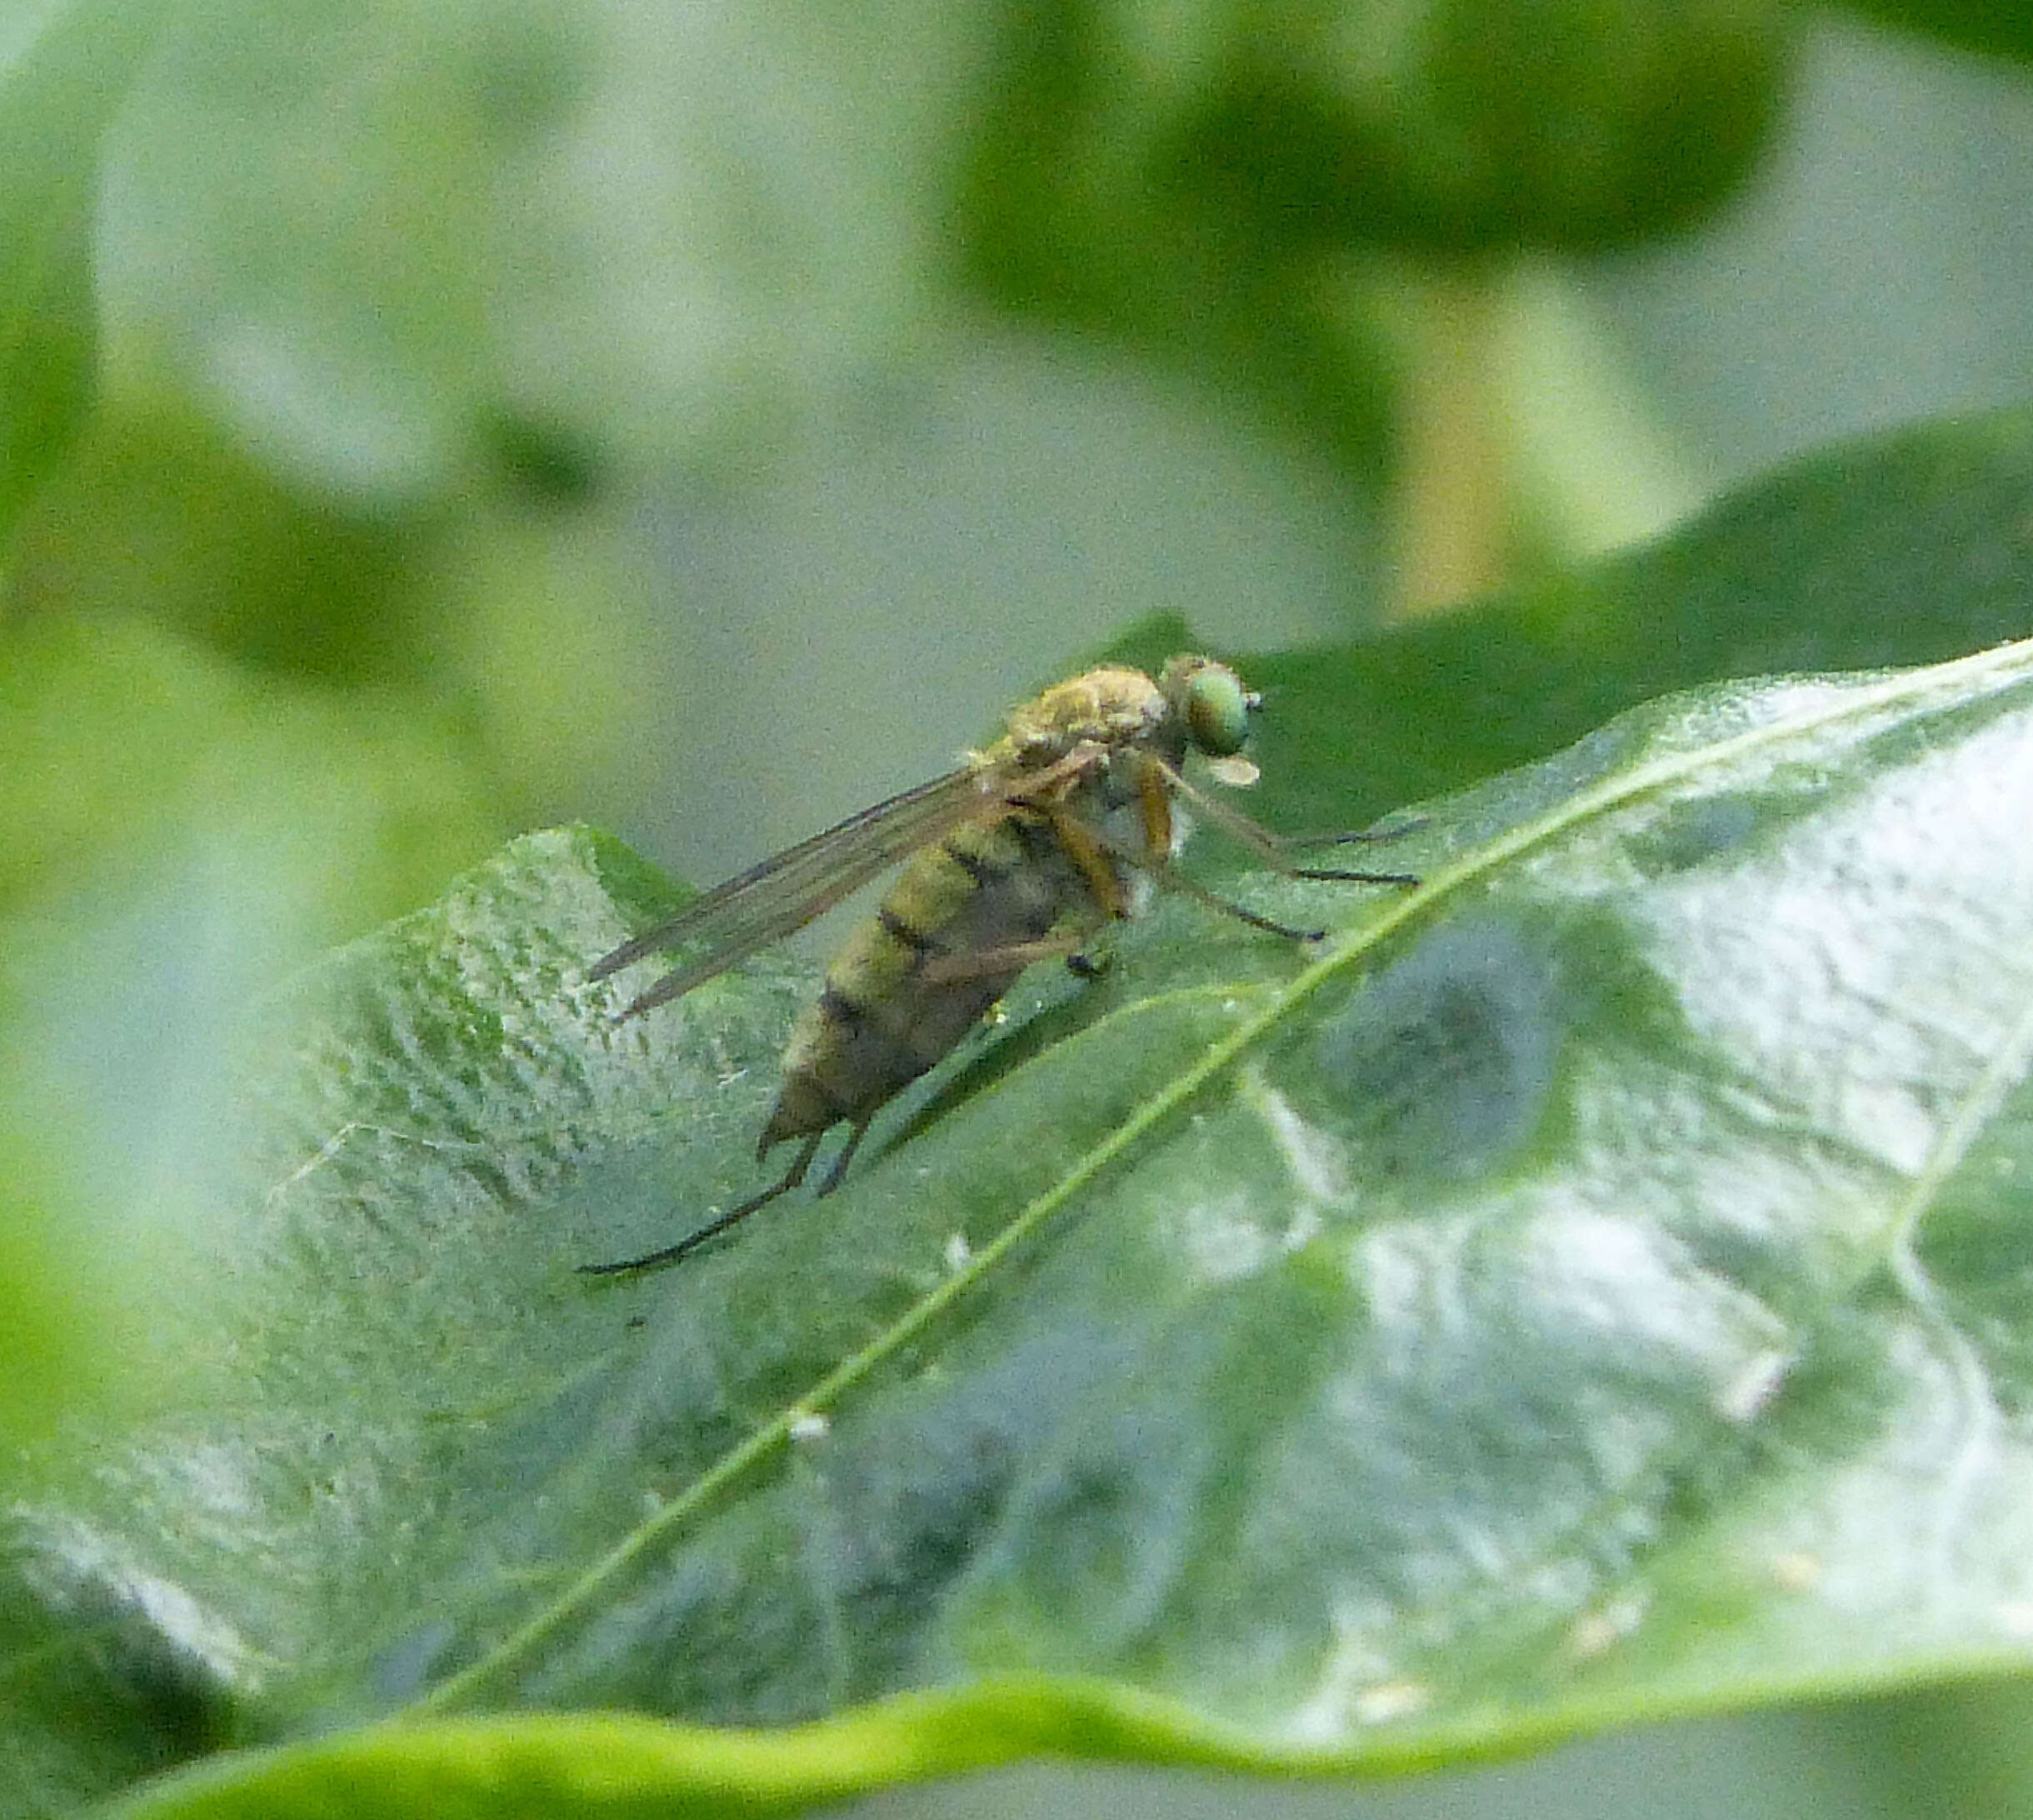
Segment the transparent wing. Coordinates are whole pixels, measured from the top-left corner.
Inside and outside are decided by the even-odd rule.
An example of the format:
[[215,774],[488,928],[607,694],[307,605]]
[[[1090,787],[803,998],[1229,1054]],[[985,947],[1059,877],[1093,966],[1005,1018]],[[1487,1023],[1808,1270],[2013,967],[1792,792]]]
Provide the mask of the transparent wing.
[[697,898],[676,917],[624,943],[594,964],[587,978],[597,982],[661,950],[696,945],[704,949],[697,958],[655,982],[620,1013],[622,1020],[681,996],[755,952],[795,932],[882,871],[961,825],[1001,810],[1012,794],[992,768],[970,767],[888,798],[781,852]]

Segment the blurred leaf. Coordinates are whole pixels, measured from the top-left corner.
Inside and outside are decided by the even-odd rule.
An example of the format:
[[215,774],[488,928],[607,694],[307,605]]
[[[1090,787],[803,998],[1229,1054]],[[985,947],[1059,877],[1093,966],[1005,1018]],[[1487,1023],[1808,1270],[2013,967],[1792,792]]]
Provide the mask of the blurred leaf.
[[7,175],[0,189],[0,557],[24,504],[58,463],[89,404],[94,385],[97,335],[90,251],[101,139],[157,33],[160,0],[47,0],[0,28],[0,167]]
[[1996,0],[1841,0],[1847,10],[1879,22],[1932,36],[1962,48],[2026,58],[2033,55],[2033,15],[2021,7],[1997,4]]
[[1769,142],[1782,103],[1791,55],[1789,17],[1761,0],[1428,0],[1428,3],[1142,4],[1141,0],[1030,0],[1010,11],[955,213],[965,275],[1001,308],[1116,340],[1331,457],[1350,477],[1374,486],[1392,472],[1394,391],[1418,355],[1399,320],[1429,309],[1423,292],[1399,297],[1401,273],[1342,255],[1397,250],[1446,259],[1532,247],[1568,251],[1654,237],[1705,218],[1738,188]]
[[367,704],[257,681],[155,630],[133,624],[16,632],[0,652],[0,1442],[45,1431],[61,1411],[161,1368],[166,1361],[147,1330],[167,1286],[182,1223],[208,1219],[235,1116],[222,1091],[224,1065],[247,999],[310,953],[426,896],[447,872],[498,838],[482,785],[455,738],[404,703]]
[[101,402],[63,473],[46,488],[25,525],[0,611],[103,622],[147,616],[232,658],[297,682],[444,687],[442,644],[416,624],[435,526],[418,515],[349,513],[287,486],[191,411],[114,398]]
[[287,921],[299,952],[313,952],[427,898],[447,872],[498,837],[485,788],[447,721],[402,698],[349,695],[252,673],[144,622],[76,626],[57,622],[16,632],[0,649],[0,817],[8,832],[0,852],[0,915],[69,922],[94,901],[123,908],[138,894],[135,881],[188,862],[168,857],[214,849],[238,865],[264,867],[275,890],[295,906]]
[[1784,10],[1758,0],[1429,0],[1410,7],[1367,0],[1269,0],[1230,12],[1211,73],[1192,69],[1201,90],[1169,146],[1176,180],[1194,196],[1216,200],[1273,242],[1313,248],[1380,243],[1438,256],[1530,248],[1565,252],[1634,242],[1698,222],[1738,188],[1771,139],[1782,98],[1789,29]]
[[[778,1725],[921,1689],[897,1774],[980,1762],[970,1720],[996,1712],[1012,1744],[1308,1768],[1404,1768],[1639,1718],[2026,1662],[2024,1492],[2033,1471],[2033,1258],[2025,1241],[2033,1019],[2033,645],[1893,676],[1721,686],[1641,709],[1555,758],[1440,805],[1398,851],[1427,877],[1411,894],[1244,881],[1251,902],[1339,929],[1315,960],[1168,898],[1091,991],[1043,981],[1013,1000],[1014,1026],[962,1057],[980,1090],[817,1208],[789,1202],[679,1271],[601,1285],[568,1268],[652,1245],[746,1188],[798,981],[769,966],[724,978],[640,1023],[607,1020],[630,982],[584,986],[585,962],[669,901],[622,848],[568,832],[521,841],[431,908],[341,952],[277,1003],[242,1068],[260,1132],[170,1418],[88,1461],[59,1453],[14,1517],[9,1648],[32,1696],[6,1722],[28,1803],[118,1785],[139,1760],[377,1714],[490,1706],[615,1706],[718,1724]],[[699,1792],[712,1742],[624,1756],[571,1726],[497,1738],[562,1786],[602,1776],[615,1802]],[[435,1743],[397,1734],[230,1766],[246,1800],[305,1813],[392,1750],[413,1794]],[[753,1788],[732,1771],[712,1786],[768,1804],[838,1791],[851,1729]],[[120,1714],[127,1755],[93,1765],[41,1709],[56,1665],[70,1708]],[[444,1740],[447,1798],[472,1798],[476,1740]],[[135,1686],[174,1696],[174,1725],[136,1712]]]
[[[1453,790],[1490,772],[1546,755],[1614,714],[1668,690],[1737,676],[1932,662],[2033,630],[2033,413],[2018,410],[1877,436],[1824,452],[1742,489],[1660,542],[1454,613],[1403,625],[1357,643],[1239,659],[1268,702],[1256,742],[1264,776],[1253,812],[1281,828],[1346,828],[1399,802]],[[1161,654],[1147,642],[1136,653],[1146,661]]]
[[[77,1183],[47,1132],[8,1120],[0,1129],[0,1449],[45,1439],[66,1412],[96,1405],[125,1386],[138,1362],[120,1360],[102,1342],[122,1309],[118,1268],[108,1277],[77,1256],[72,1242],[87,1222]],[[0,1487],[12,1483],[12,1468],[0,1468]]]
[[973,9],[865,6],[822,16],[791,5],[643,9],[624,0],[418,1],[196,0],[119,128],[107,172],[102,278],[109,337],[131,381],[187,392],[275,473],[312,493],[377,508],[439,501],[475,475],[503,474],[545,498],[582,498],[618,464],[714,462],[751,437],[855,392],[922,305],[925,198],[940,191]]
[[2023,1678],[1999,1678],[1921,1690],[1900,1699],[1874,1702],[1833,1714],[1837,1738],[1859,1768],[1861,1782],[1891,1812],[1920,1815],[1961,1813],[1976,1819],[2033,1812],[2033,1766],[2025,1744],[2033,1722],[2033,1686]]
[[1155,320],[1152,298],[1171,294],[1186,323],[1249,343],[1251,312],[1269,313],[1254,337],[1266,370],[1281,344],[1295,383],[1316,361],[1303,352],[1304,292],[1285,269],[1294,252],[1382,246],[1446,257],[1528,247],[1567,251],[1641,239],[1701,220],[1738,188],[1770,140],[1784,92],[1790,35],[1785,13],[1761,0],[1431,0],[1411,8],[1355,0],[1169,7],[1129,0],[1034,0],[1011,15],[998,91],[962,211],[977,272],[998,296],[1070,312],[1076,320]]
[[[1143,360],[1181,369],[1215,394],[1289,432],[1295,428],[1351,476],[1375,483],[1387,472],[1390,422],[1388,369],[1381,345],[1366,345],[1348,311],[1317,284],[1296,281],[1286,259],[1270,253],[1263,226],[1195,210],[1162,181],[1155,146],[1168,94],[1152,92],[1132,10],[1070,0],[1031,0],[1008,11],[963,173],[955,212],[957,251],[964,278],[1001,309],[1056,327],[1068,326],[1134,348]],[[1202,43],[1208,20],[1157,20],[1148,22],[1159,46]]]

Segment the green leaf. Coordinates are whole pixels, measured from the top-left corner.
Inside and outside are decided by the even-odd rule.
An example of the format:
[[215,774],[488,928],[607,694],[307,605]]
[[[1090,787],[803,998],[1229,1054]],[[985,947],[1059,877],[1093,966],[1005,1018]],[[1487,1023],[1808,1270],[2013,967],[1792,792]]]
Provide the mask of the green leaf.
[[54,0],[0,28],[0,167],[8,176],[0,192],[0,554],[25,503],[59,462],[88,407],[96,376],[97,332],[91,252],[100,142],[138,66],[155,42],[162,8],[157,0]]
[[618,1751],[597,1726],[380,1732],[208,1767],[192,1788],[287,1814],[366,1778],[467,1801],[495,1747],[566,1783],[605,1773],[615,1808],[688,1791],[764,1808],[986,1760],[970,1722],[993,1713],[992,1744],[1313,1769],[1407,1768],[1639,1719],[2026,1664],[2032,1633],[2021,1518],[2033,1462],[2033,1265],[2023,1212],[2033,1148],[2033,644],[1914,672],[1722,686],[1660,702],[1449,802],[1391,850],[1426,874],[1416,892],[1240,880],[1252,905],[1336,928],[1314,957],[1169,898],[1096,987],[1027,980],[1009,1020],[895,1110],[945,1109],[817,1206],[792,1198],[678,1270],[592,1282],[571,1268],[655,1245],[758,1180],[750,1152],[802,978],[772,965],[727,976],[645,1020],[609,1021],[630,981],[585,984],[585,963],[670,901],[622,848],[572,831],[526,838],[428,909],[342,952],[278,1002],[244,1068],[257,1129],[239,1208],[190,1304],[177,1409],[126,1439],[52,1454],[12,1518],[7,1752],[76,1797],[92,1783],[62,1740],[82,1714],[118,1712],[166,1759],[377,1716],[608,1706],[720,1726],[782,1726],[910,1694],[893,1768],[872,1769],[862,1720],[800,1740],[765,1783],[686,1733]]
[[265,1753],[222,1757],[98,1812],[99,1820],[255,1820],[328,1812],[337,1799],[350,1820],[429,1812],[445,1820],[503,1820],[514,1816],[651,1817],[695,1812],[760,1817],[1033,1753],[1211,1763],[1229,1768],[1251,1758],[1245,1741],[1184,1742],[1163,1706],[1103,1685],[984,1683],[959,1696],[907,1696],[824,1724],[758,1733],[699,1729],[622,1715],[529,1716],[380,1727]]
[[[167,1295],[169,1233],[185,1218],[210,1219],[231,1155],[232,1101],[222,1080],[230,1040],[249,998],[334,941],[416,902],[449,870],[498,838],[482,782],[457,737],[410,704],[365,702],[251,675],[142,623],[77,626],[59,622],[15,631],[0,672],[0,1442],[7,1448],[47,1430],[65,1408],[166,1371],[148,1337],[150,1308]],[[16,1468],[0,1452],[0,1481],[12,1482]]]
[[1881,23],[1931,36],[1961,48],[2026,58],[2033,55],[2033,19],[2019,8],[1997,6],[1992,0],[1846,0],[1846,9]]
[[[1673,688],[1757,674],[1931,662],[2033,631],[2033,548],[2020,529],[2033,504],[2033,412],[2018,409],[1858,439],[1816,453],[1742,488],[1660,542],[1452,612],[1397,626],[1361,642],[1239,659],[1267,701],[1256,743],[1264,775],[1255,811],[1273,827],[1347,828],[1398,802],[1456,790],[1493,771],[1546,756],[1615,715]],[[1160,641],[1144,640],[1138,658],[1161,658]]]
[[1703,219],[1740,187],[1771,140],[1787,86],[1792,22],[1763,0],[1419,0],[1414,4],[1297,0],[1181,8],[1135,0],[1059,0],[1012,16],[998,98],[969,200],[978,269],[1003,292],[1136,308],[1146,287],[1201,273],[1201,307],[1274,308],[1278,288],[1250,282],[1251,268],[1301,252],[1383,247],[1444,258],[1534,248],[1566,252],[1636,241]]
[[[1141,361],[1189,372],[1192,383],[1247,415],[1299,436],[1371,487],[1391,471],[1391,378],[1384,348],[1315,282],[1296,282],[1288,260],[1267,257],[1261,228],[1236,225],[1166,178],[1159,152],[1164,134],[1176,131],[1179,102],[1146,58],[1136,10],[1057,0],[1009,12],[971,138],[952,218],[961,275],[1000,312],[1133,346]],[[1149,48],[1161,60],[1203,41],[1218,12],[1185,29],[1175,18],[1150,19]]]
[[102,276],[109,340],[130,373],[194,398],[237,446],[308,495],[377,508],[439,502],[475,475],[508,474],[538,498],[576,500],[619,468],[710,462],[764,425],[851,392],[923,303],[922,212],[948,149],[972,10],[869,5],[821,18],[794,6],[653,10],[602,0],[558,7],[537,0],[202,0],[189,7],[121,124],[108,160]]
[[1231,209],[1275,240],[1310,246],[1378,242],[1445,256],[1530,247],[1568,251],[1635,241],[1700,221],[1739,187],[1768,142],[1777,120],[1788,60],[1785,14],[1758,0],[1426,0],[1411,7],[1288,0],[1234,11],[1215,75],[1171,144],[1175,182]]

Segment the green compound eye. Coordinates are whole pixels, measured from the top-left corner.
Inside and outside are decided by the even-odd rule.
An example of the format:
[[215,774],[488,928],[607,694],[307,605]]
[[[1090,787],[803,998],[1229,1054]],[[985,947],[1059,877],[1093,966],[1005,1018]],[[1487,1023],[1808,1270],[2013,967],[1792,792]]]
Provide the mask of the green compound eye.
[[1210,664],[1192,675],[1186,687],[1184,703],[1188,731],[1196,747],[1211,758],[1228,757],[1240,751],[1249,732],[1249,712],[1256,702],[1233,672],[1219,665]]

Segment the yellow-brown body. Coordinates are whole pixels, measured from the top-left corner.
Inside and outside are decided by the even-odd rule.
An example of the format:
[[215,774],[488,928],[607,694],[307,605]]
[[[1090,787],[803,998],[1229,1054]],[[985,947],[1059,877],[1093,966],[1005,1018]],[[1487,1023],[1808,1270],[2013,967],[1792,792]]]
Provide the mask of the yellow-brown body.
[[[786,1052],[782,1092],[757,1146],[759,1157],[781,1140],[817,1133],[842,1121],[858,1126],[952,1050],[1036,957],[1035,945],[1062,931],[1087,934],[1134,905],[1141,882],[1116,848],[1146,860],[1170,858],[1177,824],[1167,797],[1116,758],[1146,752],[1175,768],[1183,758],[1188,735],[1156,684],[1139,671],[1106,666],[1056,686],[1012,712],[1005,736],[975,761],[987,772],[1019,782],[1028,773],[1042,779],[1036,797],[1012,801],[994,817],[964,823],[908,859],[877,911],[851,934],[829,968],[822,992],[805,1011]],[[1091,762],[1069,772],[1066,762],[1082,748],[1099,748]],[[1109,846],[1082,837],[1098,830]]]

